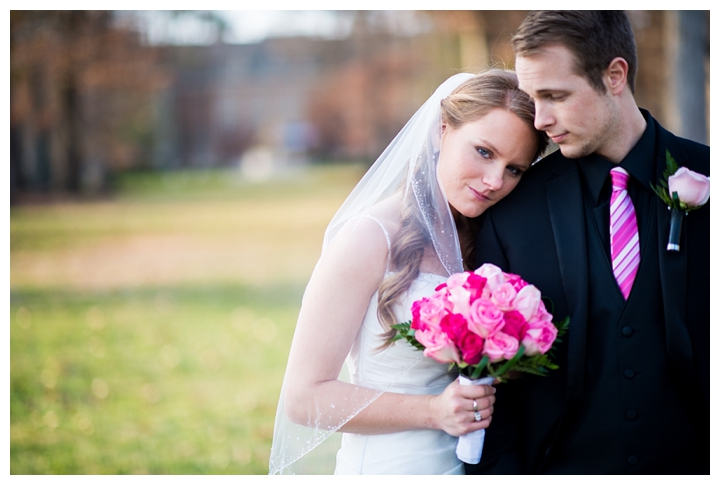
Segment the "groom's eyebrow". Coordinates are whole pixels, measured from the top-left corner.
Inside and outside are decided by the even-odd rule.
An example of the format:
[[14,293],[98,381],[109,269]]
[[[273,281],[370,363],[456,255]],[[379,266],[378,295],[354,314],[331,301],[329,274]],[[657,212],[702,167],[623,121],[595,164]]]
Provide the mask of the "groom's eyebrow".
[[540,95],[550,94],[563,93],[568,91],[566,89],[558,88],[542,88],[535,91],[536,96],[542,96]]

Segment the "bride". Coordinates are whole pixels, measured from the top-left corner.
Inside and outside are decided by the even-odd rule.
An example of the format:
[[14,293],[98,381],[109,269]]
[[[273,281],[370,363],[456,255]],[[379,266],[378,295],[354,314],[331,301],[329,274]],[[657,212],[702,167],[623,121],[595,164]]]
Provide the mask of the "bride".
[[[335,474],[463,474],[463,465],[454,454],[458,436],[489,426],[493,409],[493,386],[461,386],[446,364],[437,363],[403,341],[391,341],[396,332],[389,326],[411,319],[411,303],[429,294],[451,274],[468,269],[466,262],[473,262],[474,219],[509,193],[546,146],[546,137],[533,128],[534,105],[518,87],[515,75],[510,71],[494,69],[475,75],[458,73],[444,82],[410,120],[359,183],[331,221],[326,233],[321,255],[304,294],[279,403],[270,461],[270,473],[329,473],[321,467],[334,462]],[[340,449],[324,450],[336,437],[341,432]],[[349,375],[342,377],[343,362]]]

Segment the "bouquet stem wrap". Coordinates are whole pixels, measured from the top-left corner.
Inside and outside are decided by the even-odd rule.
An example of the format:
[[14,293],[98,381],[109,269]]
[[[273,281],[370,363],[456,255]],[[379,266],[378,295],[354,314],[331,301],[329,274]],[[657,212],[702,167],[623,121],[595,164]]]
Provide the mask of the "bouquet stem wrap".
[[[463,462],[471,464],[478,464],[481,458],[484,443],[485,429],[482,429],[460,436],[456,448],[456,455]],[[491,385],[496,378],[489,376],[474,380],[470,379],[460,374],[459,380],[461,385]]]

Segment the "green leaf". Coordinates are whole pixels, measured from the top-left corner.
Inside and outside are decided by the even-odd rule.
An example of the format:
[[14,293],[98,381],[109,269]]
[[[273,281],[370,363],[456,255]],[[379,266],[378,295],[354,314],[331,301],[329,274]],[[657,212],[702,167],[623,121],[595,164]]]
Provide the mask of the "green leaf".
[[480,376],[482,372],[488,364],[489,362],[489,358],[486,354],[476,366],[474,366],[473,370],[470,376],[470,379],[478,379]]
[[669,172],[669,175],[673,175],[678,169],[679,168],[677,163],[673,157],[672,156],[668,149],[666,149],[666,160],[667,168]]
[[513,366],[518,362],[523,355],[525,350],[525,346],[521,344],[517,352],[513,358],[500,367],[497,371],[492,374],[495,377],[503,375]]

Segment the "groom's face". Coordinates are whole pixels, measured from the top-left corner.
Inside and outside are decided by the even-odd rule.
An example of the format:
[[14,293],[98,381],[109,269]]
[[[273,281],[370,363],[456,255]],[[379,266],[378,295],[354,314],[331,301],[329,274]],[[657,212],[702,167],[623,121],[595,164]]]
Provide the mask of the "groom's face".
[[545,131],[551,140],[558,145],[563,155],[569,158],[577,158],[594,153],[601,155],[610,148],[614,138],[613,127],[616,123],[618,115],[617,107],[608,93],[599,93],[577,70],[574,55],[563,45],[547,45],[540,52],[527,56],[517,56],[515,66],[520,88],[533,98],[535,105],[535,127],[539,130]]

